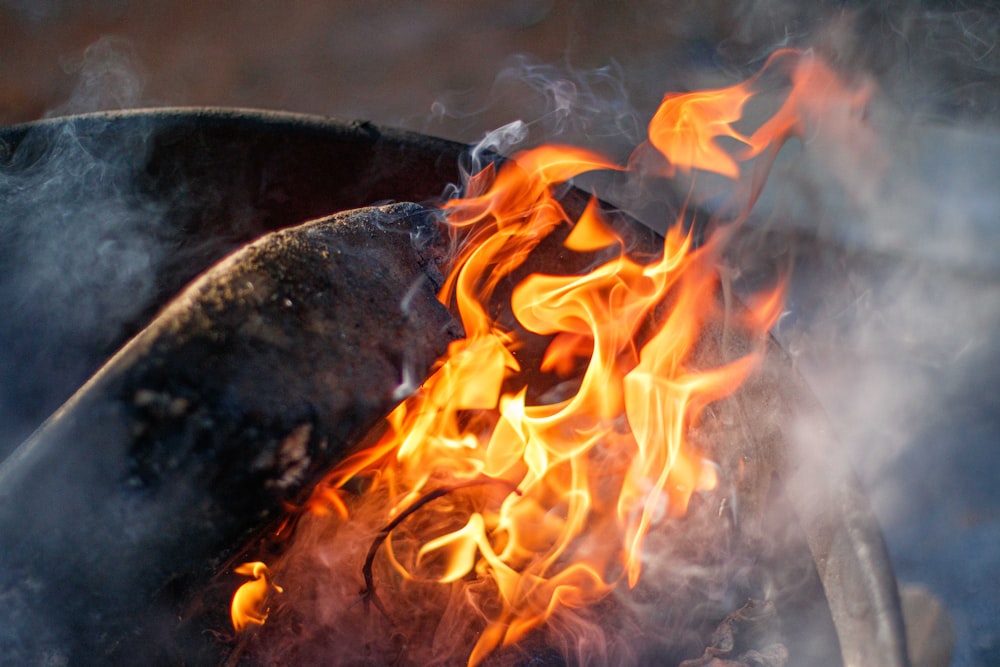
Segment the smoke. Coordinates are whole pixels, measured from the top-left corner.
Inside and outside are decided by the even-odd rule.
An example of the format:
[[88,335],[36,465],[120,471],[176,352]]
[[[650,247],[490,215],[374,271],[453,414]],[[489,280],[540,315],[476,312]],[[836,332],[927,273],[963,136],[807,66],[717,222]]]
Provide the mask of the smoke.
[[[843,71],[873,77],[880,91],[868,125],[876,127],[888,157],[883,173],[873,173],[863,156],[870,149],[855,136],[839,135],[834,147],[849,161],[835,160],[814,141],[790,146],[780,160],[741,250],[735,272],[748,284],[777,265],[794,262],[788,309],[774,332],[822,402],[844,454],[862,478],[889,541],[897,572],[903,580],[925,582],[948,603],[959,633],[955,665],[995,664],[1000,648],[995,622],[999,614],[997,545],[1000,541],[995,472],[1000,467],[997,336],[1000,320],[996,177],[1000,147],[994,123],[1000,104],[1000,21],[993,10],[963,2],[771,2],[735,2],[715,25],[701,25],[700,43],[713,43],[709,58],[674,74],[695,89],[723,74],[733,80],[756,68],[777,45],[811,46]],[[133,172],[143,166],[144,140],[140,135],[118,155],[99,154],[68,131],[43,155],[32,154],[29,143],[0,160],[0,260],[5,278],[0,291],[0,311],[19,315],[0,329],[2,451],[14,444],[93,369],[80,366],[78,351],[111,339],[149,291],[148,270],[174,242],[157,227],[158,208],[129,189]],[[467,120],[468,129],[509,123],[501,133],[487,135],[480,147],[501,153],[554,137],[615,151],[632,147],[650,109],[634,102],[643,69],[670,67],[670,63],[622,64],[585,72],[515,58],[500,76],[486,105],[455,96],[440,99],[426,128],[433,132],[436,118]],[[54,112],[59,114],[135,105],[141,98],[145,76],[125,44],[103,39],[66,67],[80,77],[75,96]],[[75,204],[39,210],[46,192],[66,192],[88,204]],[[495,123],[482,120],[505,101],[520,111]],[[44,342],[28,355],[17,342],[27,338]],[[48,12],[62,3],[45,2],[30,11]],[[344,583],[354,600],[359,581]]]
[[[122,326],[145,308],[152,295],[155,267],[174,242],[161,223],[163,206],[143,194],[135,181],[146,165],[149,135],[139,126],[122,142],[102,142],[100,134],[80,136],[74,123],[41,124],[23,134],[11,131],[0,144],[0,265],[4,279],[0,289],[0,310],[14,315],[0,326],[0,362],[4,379],[0,391],[0,419],[4,425],[0,440],[0,455],[5,455],[95,370],[94,350],[111,354],[111,342],[122,339]],[[134,105],[140,99],[142,75],[125,41],[101,38],[69,66],[79,79],[73,96],[52,113],[65,114]]]
[[[860,477],[886,538],[899,580],[926,584],[948,607],[957,634],[953,665],[994,664],[1000,655],[1000,636],[995,627],[1000,598],[991,583],[1000,577],[1000,560],[995,547],[1000,531],[1000,508],[994,475],[1000,464],[1000,402],[1000,349],[995,342],[1000,328],[1000,223],[996,176],[1000,171],[1000,142],[995,114],[1000,107],[1000,16],[995,8],[969,2],[804,4],[777,1],[735,3],[707,36],[718,44],[712,62],[690,64],[675,74],[688,90],[734,83],[754,71],[777,46],[808,47],[855,85],[871,81],[875,97],[862,114],[837,115],[836,109],[825,109],[810,133],[782,150],[764,193],[732,252],[732,273],[743,296],[791,265],[788,308],[773,332],[824,407],[841,456]],[[598,179],[589,179],[602,195],[659,230],[673,220],[659,207],[632,198],[650,184],[616,184],[602,190]],[[694,200],[709,213],[721,204],[711,178],[695,183]],[[806,424],[801,432],[824,430],[827,424]],[[687,182],[676,193],[673,202],[690,194]],[[637,69],[623,66],[625,79]]]
[[[343,496],[351,518],[345,521],[329,515],[307,513],[298,520],[293,541],[270,569],[284,592],[270,597],[270,618],[246,643],[245,654],[253,664],[274,662],[357,664],[440,665],[463,664],[491,617],[497,616],[501,600],[495,585],[485,572],[444,585],[432,579],[441,574],[438,562],[421,562],[416,553],[430,535],[459,529],[472,507],[462,492],[453,492],[426,504],[397,525],[383,544],[380,532],[391,504],[385,485],[374,493],[357,485]],[[696,498],[690,515],[682,522],[657,521],[650,534],[645,563],[648,572],[634,590],[621,585],[614,594],[593,607],[558,606],[546,623],[510,646],[498,647],[482,664],[571,664],[588,665],[673,664],[701,653],[716,621],[746,602],[748,591],[780,586],[786,592],[802,590],[804,584],[783,571],[781,583],[765,580],[760,553],[736,539],[732,523],[717,516],[723,492]],[[580,551],[599,550],[603,545],[586,546],[587,536],[581,537]],[[377,555],[368,574],[365,564],[373,549]],[[404,577],[391,563],[398,563],[410,573]],[[782,545],[782,558],[788,562],[802,562],[788,557]]]
[[[928,584],[957,614],[959,638],[955,665],[979,664],[996,646],[997,636],[988,617],[996,613],[1000,599],[975,583],[996,579],[997,558],[982,557],[981,542],[996,536],[996,500],[982,489],[984,471],[996,469],[998,350],[994,342],[1000,326],[1000,272],[990,249],[997,247],[996,195],[981,175],[998,171],[1000,156],[989,133],[972,142],[968,130],[952,126],[912,125],[901,133],[891,124],[909,122],[904,116],[883,117],[885,137],[903,137],[892,151],[890,166],[871,196],[848,202],[848,194],[871,188],[871,182],[851,181],[863,172],[848,172],[843,191],[814,167],[825,158],[807,145],[775,182],[775,206],[765,226],[789,237],[806,234],[785,247],[795,258],[787,316],[774,331],[825,407],[844,453],[860,476],[887,537],[899,578]],[[961,617],[968,608],[980,607],[973,618]],[[973,640],[985,642],[986,649],[974,647]],[[844,136],[845,145],[863,149]],[[979,565],[955,567],[962,560]]]
[[125,109],[137,107],[141,101],[147,75],[138,58],[133,45],[128,39],[111,36],[102,36],[78,55],[64,60],[64,68],[67,73],[76,77],[77,82],[69,99],[48,112],[46,117],[55,117],[113,109]]
[[936,3],[919,9],[868,8],[843,15],[810,33],[817,50],[851,76],[872,77],[879,90],[867,114],[850,127],[828,123],[803,142],[784,150],[737,255],[745,286],[753,284],[756,271],[766,273],[790,261],[793,265],[787,311],[774,332],[825,408],[841,451],[860,477],[882,527],[900,581],[924,583],[945,601],[957,631],[953,665],[993,664],[1000,653],[1000,638],[995,627],[1000,597],[989,583],[1000,577],[1000,561],[994,545],[1000,532],[1000,508],[993,479],[1000,461],[997,388],[1000,384],[1000,268],[995,251],[1000,246],[999,201],[995,181],[1000,169],[1000,145],[995,118],[998,91],[997,12],[963,3]]
[[[503,132],[505,141],[498,145],[505,154],[513,147],[526,148],[544,142],[570,143],[598,150],[610,155],[626,155],[643,136],[643,127],[630,101],[622,68],[613,62],[603,67],[589,70],[575,68],[568,64],[561,66],[540,63],[524,54],[511,57],[497,75],[489,93],[484,101],[472,103],[455,94],[444,96],[433,103],[425,130],[432,131],[435,125],[447,118],[452,126],[463,119],[470,128],[483,126],[484,120],[499,119],[493,127],[511,128]],[[517,142],[512,142],[512,129],[517,127]]]
[[[272,601],[275,609],[253,644],[254,662],[287,661],[299,664],[320,664],[331,659],[340,664],[450,664],[466,656],[484,620],[470,608],[460,587],[403,578],[381,557],[371,572],[374,598],[365,599],[363,592],[367,589],[363,568],[369,549],[375,544],[390,502],[384,492],[362,494],[349,502],[351,521],[342,521],[307,513],[296,527],[294,543],[272,570],[285,593]],[[406,521],[381,548],[412,567],[414,538]]]

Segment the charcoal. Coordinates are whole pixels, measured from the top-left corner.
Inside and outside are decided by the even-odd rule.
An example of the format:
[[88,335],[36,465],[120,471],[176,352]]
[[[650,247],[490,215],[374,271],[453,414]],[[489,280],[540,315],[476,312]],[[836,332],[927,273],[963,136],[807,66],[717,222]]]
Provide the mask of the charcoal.
[[222,569],[253,536],[282,518],[289,507],[300,504],[324,471],[396,404],[462,330],[435,297],[441,279],[435,221],[414,203],[350,211],[270,234],[228,256],[187,287],[0,467],[0,598],[10,620],[0,627],[0,650],[8,664],[156,664],[165,658],[163,641],[187,603],[174,592],[196,590]]

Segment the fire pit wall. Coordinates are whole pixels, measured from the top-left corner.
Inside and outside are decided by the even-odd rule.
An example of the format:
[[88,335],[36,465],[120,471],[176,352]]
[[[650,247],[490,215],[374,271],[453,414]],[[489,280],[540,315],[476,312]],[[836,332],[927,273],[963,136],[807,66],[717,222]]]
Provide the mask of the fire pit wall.
[[[10,241],[0,249],[0,264],[8,278],[0,289],[0,304],[7,313],[27,312],[22,329],[11,316],[0,332],[2,362],[11,372],[0,407],[11,425],[0,444],[8,451],[52,411],[191,279],[235,248],[267,232],[338,211],[390,200],[428,201],[439,196],[449,184],[457,182],[463,146],[433,138],[381,129],[362,123],[348,124],[295,116],[245,112],[168,110],[94,115],[9,128],[0,133],[0,200]],[[779,348],[772,344],[763,372],[720,411],[747,422],[732,451],[717,453],[725,471],[745,465],[740,484],[742,549],[761,561],[760,570],[767,572],[791,654],[815,664],[906,664],[895,587],[878,531],[861,496],[850,484],[817,491],[802,484],[829,461],[800,460],[788,449],[784,432],[798,412],[818,410]],[[124,635],[88,639],[69,651],[79,658],[94,650],[119,658],[145,645],[146,657],[203,659],[220,645],[202,641],[192,649],[165,646],[178,637],[205,636],[198,628],[186,627],[172,638],[138,623]],[[172,577],[152,588],[161,603],[193,605],[185,577]],[[47,298],[31,279],[73,253],[81,256],[64,265],[63,282],[50,285],[59,298]],[[25,456],[22,450],[3,465],[3,501],[16,508],[10,489]],[[118,273],[90,280],[88,268],[107,262],[108,256],[133,261]],[[114,237],[140,223],[143,242],[115,248]],[[67,304],[106,307],[86,318],[67,318]],[[586,198],[570,190],[566,207],[581,208]],[[220,566],[243,545],[236,544],[213,560]],[[9,545],[23,552],[32,550],[31,540]],[[20,641],[16,630],[3,643]]]
[[6,455],[80,386],[93,372],[189,281],[230,251],[267,232],[335,212],[386,201],[423,201],[438,197],[447,184],[457,182],[462,145],[420,135],[296,115],[205,110],[103,113],[10,127],[0,131],[0,208],[5,239],[0,246],[0,310],[11,315],[0,326],[0,362],[6,374],[0,399],[0,416],[5,426],[0,437],[0,456]]

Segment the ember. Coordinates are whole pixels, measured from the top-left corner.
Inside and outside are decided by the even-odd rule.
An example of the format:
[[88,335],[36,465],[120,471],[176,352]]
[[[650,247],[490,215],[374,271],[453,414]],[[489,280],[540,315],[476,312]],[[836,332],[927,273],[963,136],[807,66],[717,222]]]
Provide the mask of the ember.
[[[441,608],[442,628],[458,628],[470,641],[465,657],[470,665],[485,661],[499,648],[521,643],[545,623],[558,622],[574,634],[574,614],[600,603],[620,582],[635,588],[651,555],[644,546],[648,534],[684,517],[695,494],[732,482],[693,437],[710,405],[735,391],[761,361],[767,333],[783,306],[780,283],[745,310],[726,309],[719,297],[722,256],[727,229],[744,218],[780,145],[810,127],[817,91],[850,106],[863,106],[865,92],[851,90],[811,55],[782,50],[769,61],[763,73],[786,75],[792,85],[780,108],[750,134],[739,129],[745,104],[760,90],[762,75],[727,89],[667,96],[649,128],[649,144],[636,151],[628,169],[648,169],[652,149],[664,174],[711,172],[730,178],[736,213],[710,221],[706,238],[697,240],[689,214],[683,211],[653,254],[628,242],[595,198],[575,217],[560,203],[560,186],[587,171],[624,169],[601,155],[575,147],[545,146],[516,154],[498,168],[489,167],[468,181],[465,196],[441,205],[456,247],[439,299],[461,318],[466,338],[452,342],[445,357],[419,390],[390,414],[382,432],[337,467],[315,491],[300,532],[315,536],[325,523],[354,524],[337,537],[370,543],[368,562],[340,558],[329,589],[288,591],[282,604],[294,611],[297,596],[345,596],[345,584],[364,572],[363,600],[372,602],[392,628],[406,620],[394,598],[439,587],[427,604]],[[745,353],[706,366],[697,351],[707,330],[723,330],[751,342]],[[249,623],[263,623],[262,600],[269,586],[266,567],[259,563],[242,567],[255,576]],[[340,614],[352,614],[353,598],[331,606],[325,617],[296,621],[320,626],[339,623]],[[535,269],[529,258],[543,247],[558,254],[560,265]],[[288,550],[316,549],[325,563],[331,546],[296,536]],[[279,582],[303,562],[291,554],[273,564]],[[235,616],[244,587],[234,600],[234,623],[239,631],[249,620]],[[746,145],[734,151],[727,139]]]

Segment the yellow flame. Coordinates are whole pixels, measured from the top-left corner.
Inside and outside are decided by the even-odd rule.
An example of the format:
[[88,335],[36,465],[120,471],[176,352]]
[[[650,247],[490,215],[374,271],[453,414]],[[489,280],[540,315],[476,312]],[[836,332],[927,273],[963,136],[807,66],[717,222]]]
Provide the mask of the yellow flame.
[[234,569],[236,573],[253,577],[253,579],[241,585],[234,595],[231,604],[231,617],[234,628],[237,632],[241,632],[251,625],[263,625],[268,615],[267,600],[271,590],[282,594],[283,589],[272,582],[270,572],[266,564],[258,561],[245,563]]

